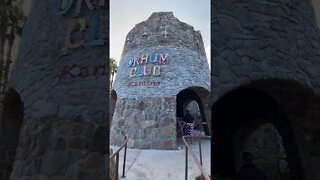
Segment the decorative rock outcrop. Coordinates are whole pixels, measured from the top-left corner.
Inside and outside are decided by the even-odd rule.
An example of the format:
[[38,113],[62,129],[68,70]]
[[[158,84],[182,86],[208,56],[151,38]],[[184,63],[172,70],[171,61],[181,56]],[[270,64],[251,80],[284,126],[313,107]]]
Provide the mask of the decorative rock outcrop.
[[213,11],[212,28],[213,39],[212,43],[213,57],[213,83],[215,87],[214,102],[225,93],[231,89],[258,79],[270,78],[291,79],[320,92],[320,70],[320,62],[319,64],[320,51],[319,32],[314,15],[314,11],[309,0],[297,1],[291,1],[281,0],[279,1],[267,0],[261,1],[238,1],[234,3],[231,1],[225,1],[217,3],[213,3]]
[[[239,1],[226,0],[213,2],[212,21],[212,58],[213,76],[212,83],[214,88],[213,101],[213,133],[213,142],[217,142],[214,147],[213,165],[214,173],[234,178],[234,170],[230,164],[235,163],[232,154],[240,149],[232,149],[232,137],[237,129],[252,123],[256,126],[271,123],[277,129],[283,141],[283,145],[287,155],[286,159],[289,163],[291,179],[304,180],[320,179],[319,169],[320,165],[319,131],[320,101],[320,35],[315,18],[314,13],[320,9],[314,9],[310,0],[294,0],[290,1],[284,0],[255,0],[251,1],[243,0]],[[258,120],[260,117],[266,118],[263,122]],[[229,127],[224,128],[225,124]]]
[[[31,7],[31,12],[24,25],[18,57],[14,65],[8,85],[7,102],[4,108],[4,115],[1,124],[6,124],[0,128],[5,128],[9,126],[8,121],[16,122],[20,121],[20,127],[16,127],[21,134],[15,139],[16,145],[10,153],[16,158],[8,159],[12,171],[10,179],[58,179],[62,180],[99,179],[107,179],[105,159],[108,152],[107,139],[108,129],[106,125],[108,103],[106,95],[108,90],[107,44],[108,26],[108,7],[107,2],[103,0],[86,2],[78,5],[76,1],[61,1],[51,0],[47,1],[33,0]],[[6,138],[14,136],[15,131],[5,133],[0,136]],[[8,106],[14,102],[12,107],[23,106],[22,111]],[[7,156],[3,157],[1,161],[5,160]]]
[[[110,144],[120,144],[123,140],[124,134],[128,134],[129,138],[128,147],[139,148],[164,149],[174,149],[176,145],[176,126],[177,94],[183,90],[192,88],[207,92],[209,95],[210,81],[210,72],[203,45],[201,34],[188,24],[181,22],[174,16],[172,12],[158,12],[151,15],[147,20],[136,25],[127,35],[117,75],[114,84],[117,100],[111,125],[111,131]],[[202,97],[205,108],[210,103],[206,102],[209,97],[198,95]]]

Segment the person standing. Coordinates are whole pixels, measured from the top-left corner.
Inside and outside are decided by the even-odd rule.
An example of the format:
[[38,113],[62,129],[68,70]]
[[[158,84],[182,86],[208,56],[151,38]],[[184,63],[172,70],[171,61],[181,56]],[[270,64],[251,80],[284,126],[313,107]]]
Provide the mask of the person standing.
[[183,119],[185,123],[184,130],[184,135],[193,136],[194,124],[194,118],[189,112],[189,110],[186,110],[186,113]]

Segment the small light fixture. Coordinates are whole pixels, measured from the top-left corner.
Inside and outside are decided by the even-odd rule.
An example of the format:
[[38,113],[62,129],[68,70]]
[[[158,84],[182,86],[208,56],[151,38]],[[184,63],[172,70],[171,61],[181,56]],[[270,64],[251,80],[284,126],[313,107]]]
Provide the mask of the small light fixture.
[[161,32],[164,38],[167,38],[168,34],[167,30],[166,32],[166,27],[161,27],[159,28],[162,29],[164,28],[164,31]]
[[146,31],[146,27],[144,27],[144,32],[142,36],[147,37],[148,35],[148,33]]

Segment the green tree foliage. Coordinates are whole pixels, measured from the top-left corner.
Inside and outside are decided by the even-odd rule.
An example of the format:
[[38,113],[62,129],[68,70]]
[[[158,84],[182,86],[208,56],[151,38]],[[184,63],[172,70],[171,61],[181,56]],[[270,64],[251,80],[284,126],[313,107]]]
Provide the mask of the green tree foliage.
[[[22,31],[22,26],[24,19],[24,17],[22,9],[22,1],[20,0],[0,0],[0,73],[0,90],[1,96],[3,92],[4,93],[8,77],[9,70],[11,61],[11,53],[13,45],[14,40],[16,35],[21,35]],[[5,49],[5,45],[6,41],[8,44],[8,49]]]
[[112,88],[114,77],[117,72],[118,67],[117,64],[116,60],[113,58],[109,58],[109,64],[110,80],[110,89],[112,89]]

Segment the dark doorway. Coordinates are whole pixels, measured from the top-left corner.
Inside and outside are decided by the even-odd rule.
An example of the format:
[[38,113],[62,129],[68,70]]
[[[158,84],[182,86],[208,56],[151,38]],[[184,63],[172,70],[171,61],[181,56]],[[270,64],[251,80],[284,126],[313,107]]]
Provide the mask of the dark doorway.
[[[110,109],[109,107],[110,113],[109,111],[110,118],[110,122],[112,121],[114,113],[117,100],[117,94],[115,90],[112,90],[110,95],[111,97],[110,96],[110,101],[109,105],[110,103]],[[111,123],[110,124],[111,126]]]
[[[200,112],[202,125],[202,129],[204,130],[205,135],[209,135],[209,130],[206,117],[205,115],[204,108],[202,102],[200,98],[195,91],[194,91],[190,89],[184,89],[177,94],[177,98],[176,99],[177,105],[176,109],[177,111],[176,113],[177,119],[182,119],[190,102],[194,101],[198,104]],[[208,99],[210,98],[208,97],[207,97]]]
[[7,93],[5,94],[3,104],[3,114],[1,118],[1,129],[0,133],[1,139],[0,138],[1,144],[0,148],[1,152],[1,159],[0,157],[1,167],[0,171],[1,175],[1,179],[5,180],[9,180],[15,158],[16,152],[19,142],[19,136],[21,127],[23,120],[24,110],[24,106],[19,94],[13,89],[9,89]]
[[240,88],[232,91],[228,93],[215,103],[212,108],[212,122],[213,132],[212,136],[213,140],[212,151],[213,152],[212,157],[213,174],[216,174],[224,178],[234,178],[237,172],[237,152],[237,144],[233,141],[241,139],[239,136],[239,131],[246,132],[241,135],[247,136],[263,125],[270,124],[276,129],[282,141],[286,157],[286,161],[288,162],[290,170],[290,175],[292,180],[303,180],[302,169],[296,145],[293,136],[292,128],[289,119],[277,102],[272,97],[261,91],[247,88]]

